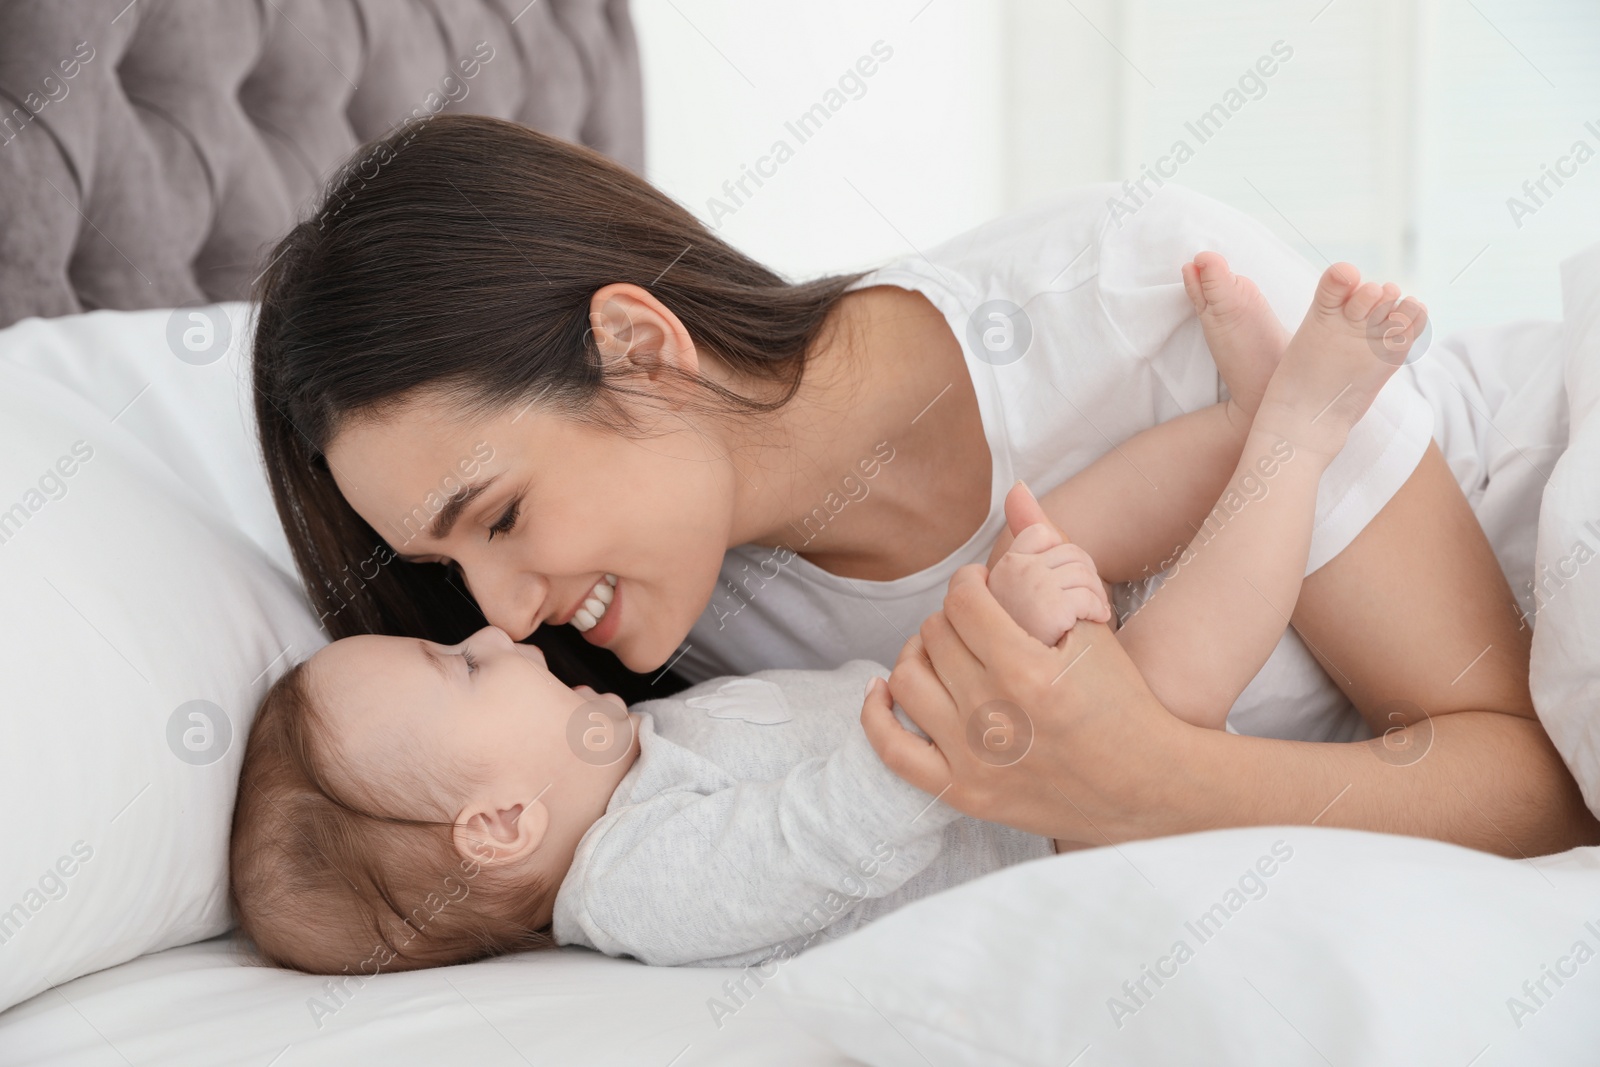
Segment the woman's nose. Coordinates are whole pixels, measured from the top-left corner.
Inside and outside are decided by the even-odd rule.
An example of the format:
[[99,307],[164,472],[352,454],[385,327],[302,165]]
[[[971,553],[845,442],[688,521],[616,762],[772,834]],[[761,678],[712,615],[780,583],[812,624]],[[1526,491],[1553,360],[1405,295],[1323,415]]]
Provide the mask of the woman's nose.
[[500,629],[512,641],[523,641],[534,631],[549,590],[548,584],[537,578],[504,571],[488,573],[466,571],[468,588],[488,623]]

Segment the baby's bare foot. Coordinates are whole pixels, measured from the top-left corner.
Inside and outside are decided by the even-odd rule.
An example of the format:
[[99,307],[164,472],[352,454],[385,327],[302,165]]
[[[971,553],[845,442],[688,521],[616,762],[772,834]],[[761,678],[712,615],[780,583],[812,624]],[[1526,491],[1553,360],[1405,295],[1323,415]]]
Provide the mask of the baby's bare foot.
[[1397,285],[1360,282],[1359,272],[1347,263],[1331,265],[1320,279],[1313,302],[1268,385],[1256,423],[1330,459],[1342,447],[1351,427],[1362,417],[1408,353],[1426,323],[1426,308],[1412,297],[1401,300]]
[[1247,416],[1254,416],[1290,337],[1253,281],[1233,273],[1222,255],[1210,251],[1201,253],[1182,268],[1183,284],[1200,320],[1210,350],[1233,399]]

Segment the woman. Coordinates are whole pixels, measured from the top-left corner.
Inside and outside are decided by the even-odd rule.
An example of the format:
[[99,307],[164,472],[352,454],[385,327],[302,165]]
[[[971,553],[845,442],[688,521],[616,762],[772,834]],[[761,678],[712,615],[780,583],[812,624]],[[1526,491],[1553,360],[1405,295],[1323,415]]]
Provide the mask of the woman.
[[[347,171],[318,213],[284,238],[262,283],[255,356],[256,411],[274,496],[311,594],[335,636],[374,631],[458,640],[482,619],[543,645],[557,670],[633,699],[664,694],[672,671],[688,680],[767,666],[830,666],[859,655],[899,664],[894,693],[938,747],[890,730],[881,691],[863,715],[891,768],[973,814],[1093,843],[1232,824],[1313,821],[1429,835],[1514,854],[1552,851],[1588,840],[1594,826],[1527,700],[1527,643],[1495,559],[1428,433],[1431,418],[1419,398],[1387,390],[1324,479],[1311,567],[1290,634],[1229,720],[1258,737],[1201,736],[1164,713],[1119,653],[1085,655],[1063,673],[1058,651],[1027,652],[960,569],[999,549],[1005,490],[1019,477],[1045,492],[1090,463],[1139,465],[1114,445],[1147,425],[1218,400],[1218,380],[1177,282],[1177,265],[1208,246],[1260,281],[1282,319],[1305,305],[1309,268],[1240,215],[1175,189],[1128,213],[1084,199],[999,223],[879,273],[790,284],[727,246],[646,183],[597,155],[494,119],[445,116],[398,130]],[[1038,753],[1010,768],[972,767],[952,729],[994,698],[1030,708]],[[1236,443],[1196,450],[1194,476],[1149,492],[1183,495],[1192,526],[1148,529],[1149,552],[1183,544],[1219,496]],[[1407,650],[1444,641],[1466,669],[1455,680],[1410,677]],[[1311,745],[1272,737],[1353,737],[1342,689],[1383,742]],[[1376,757],[1425,734],[1431,741],[1416,765]],[[1352,562],[1390,579],[1351,588]],[[1091,626],[1067,651],[1113,642]],[[592,650],[604,648],[638,676],[624,678]],[[916,662],[924,646],[952,688]],[[948,616],[937,613],[950,576],[958,578]]]

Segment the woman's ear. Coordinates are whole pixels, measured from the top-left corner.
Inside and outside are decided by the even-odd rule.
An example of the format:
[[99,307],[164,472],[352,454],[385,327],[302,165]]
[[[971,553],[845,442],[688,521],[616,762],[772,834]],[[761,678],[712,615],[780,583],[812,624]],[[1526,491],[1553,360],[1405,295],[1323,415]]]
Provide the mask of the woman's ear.
[[518,865],[538,850],[549,828],[549,811],[541,802],[535,800],[527,804],[516,804],[504,809],[493,803],[474,802],[462,811],[454,826],[453,841],[458,854],[465,860],[496,868]]
[[668,369],[693,377],[701,370],[699,357],[687,330],[676,315],[644,288],[629,283],[613,283],[596,291],[590,302],[590,329],[602,358],[608,363],[626,361],[632,369],[646,373],[653,382]]

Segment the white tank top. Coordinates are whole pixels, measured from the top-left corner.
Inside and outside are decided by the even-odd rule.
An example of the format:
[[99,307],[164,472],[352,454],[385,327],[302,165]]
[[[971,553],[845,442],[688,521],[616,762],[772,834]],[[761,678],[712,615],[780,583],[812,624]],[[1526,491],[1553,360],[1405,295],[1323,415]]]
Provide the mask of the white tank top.
[[[1227,396],[1181,283],[1180,266],[1202,249],[1222,252],[1234,270],[1256,281],[1285,325],[1298,326],[1314,287],[1318,271],[1255,220],[1193,192],[1170,184],[1133,216],[1111,209],[1115,186],[1090,186],[1021,213],[994,220],[921,255],[894,262],[860,280],[854,288],[889,284],[921,293],[944,314],[966,357],[992,459],[989,517],[955,552],[931,567],[889,582],[835,576],[802,558],[807,538],[870,496],[875,481],[894,477],[895,431],[886,426],[883,443],[796,527],[794,542],[778,549],[744,544],[727,551],[717,590],[672,663],[689,682],[769,668],[829,668],[862,657],[892,667],[903,644],[942,603],[949,577],[962,565],[984,561],[1004,525],[1003,496],[1019,477],[1041,496],[1121,441],[1159,422],[1212,404]],[[1308,574],[1346,546],[1411,474],[1426,448],[1433,429],[1433,411],[1406,377],[1396,376],[1359,424],[1321,481]],[[1241,733],[1308,740],[1345,740],[1366,736],[1366,726],[1291,629],[1231,711],[1228,725]],[[1150,592],[1150,584],[1117,590],[1123,611]]]

